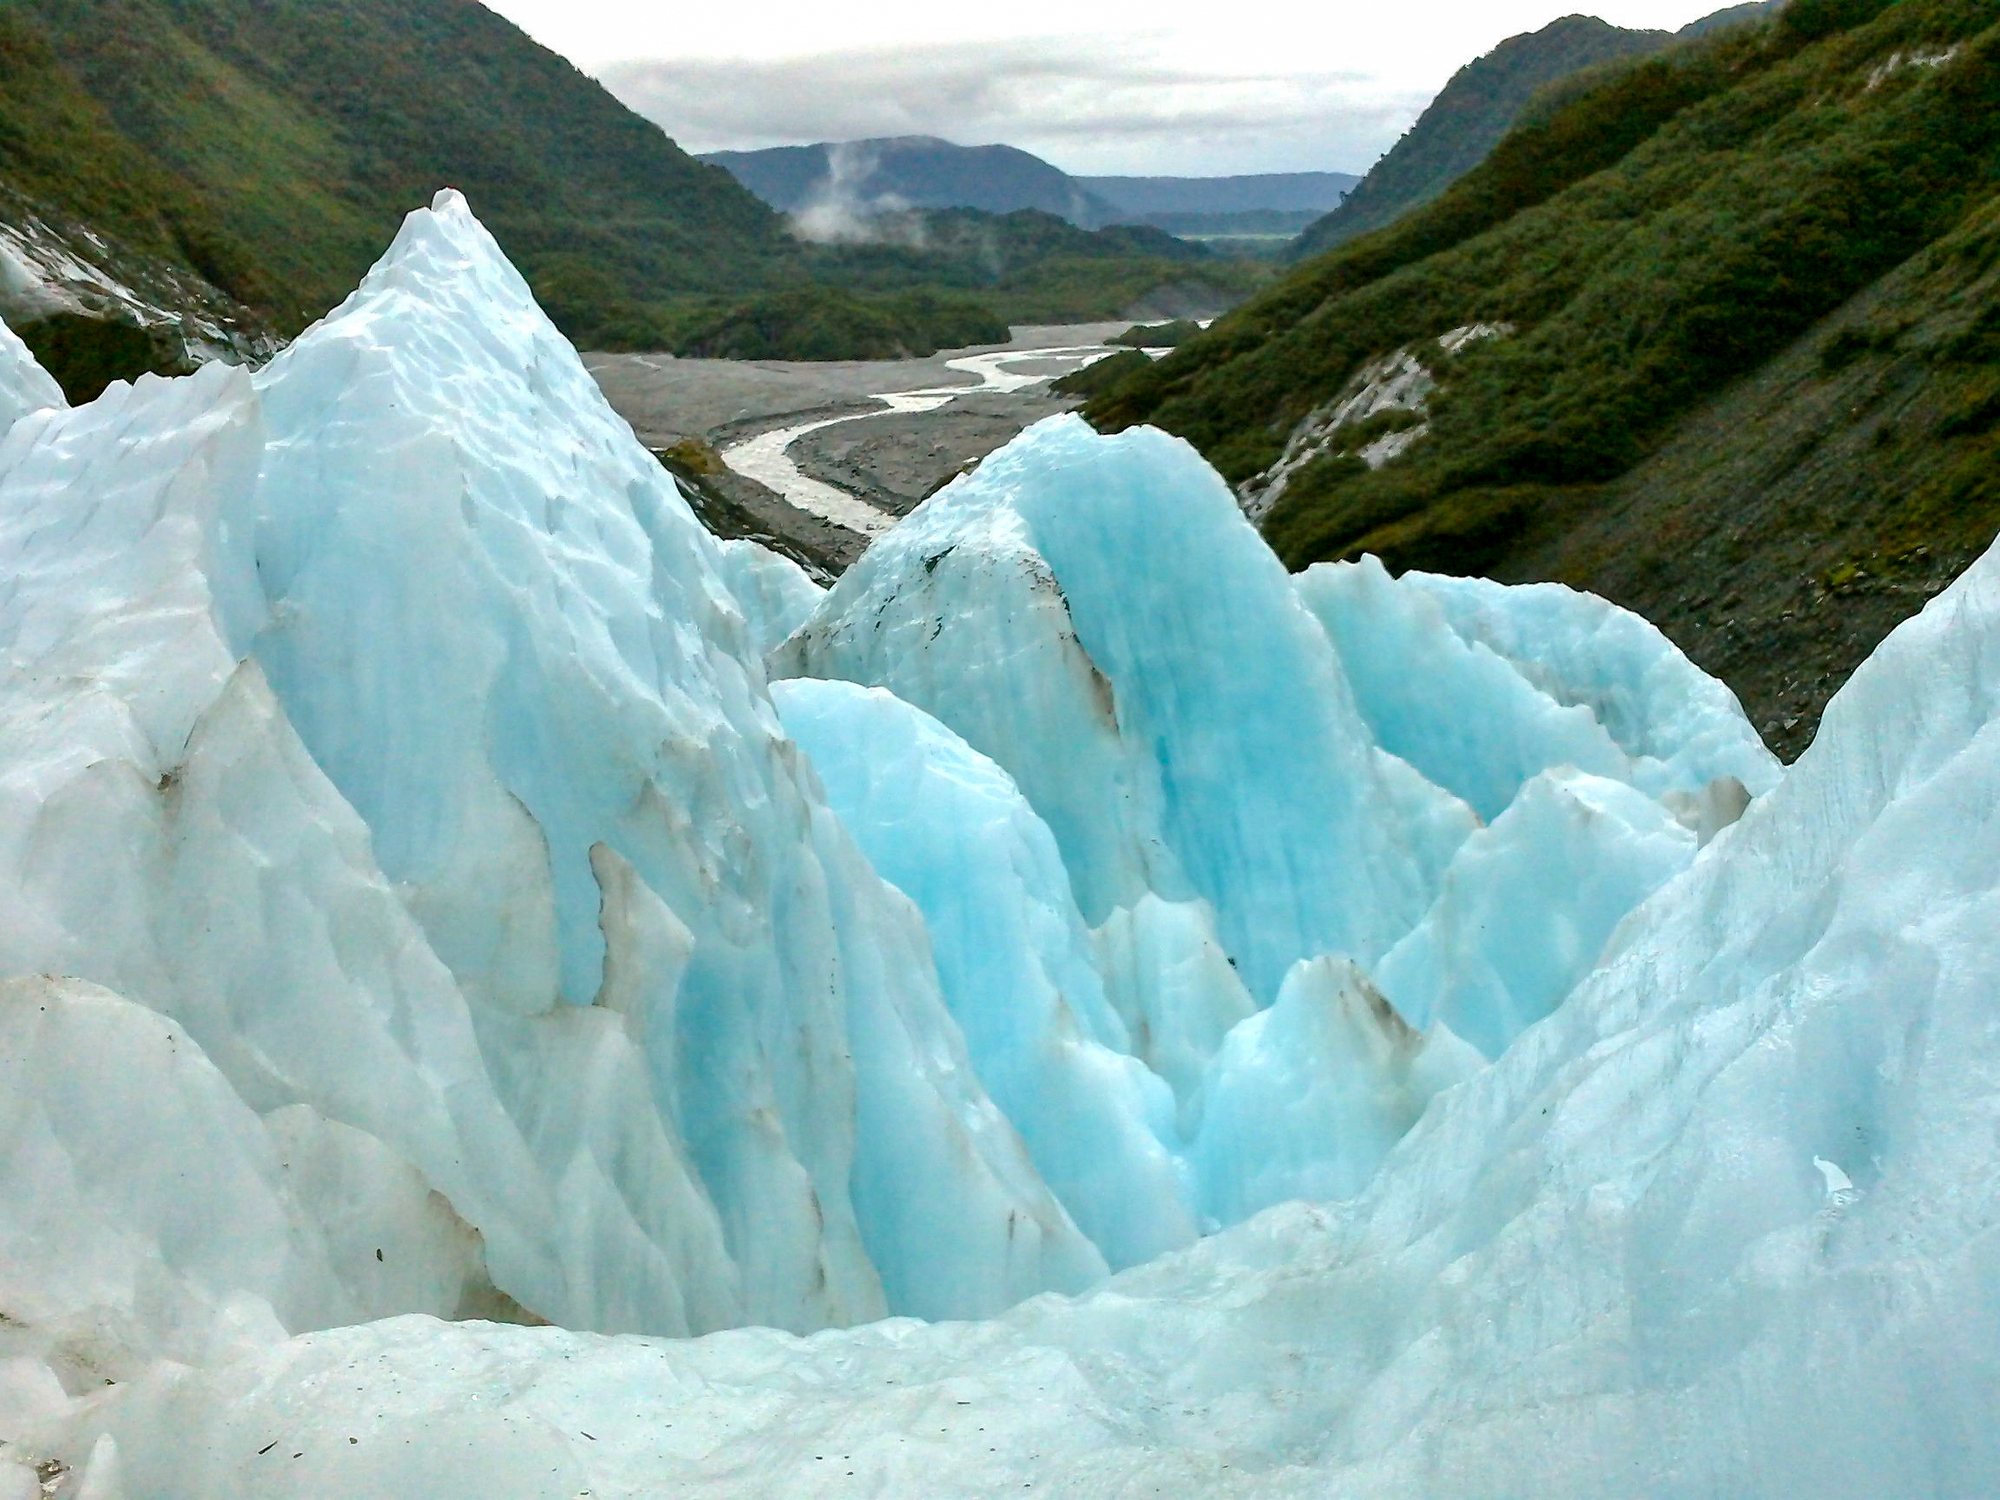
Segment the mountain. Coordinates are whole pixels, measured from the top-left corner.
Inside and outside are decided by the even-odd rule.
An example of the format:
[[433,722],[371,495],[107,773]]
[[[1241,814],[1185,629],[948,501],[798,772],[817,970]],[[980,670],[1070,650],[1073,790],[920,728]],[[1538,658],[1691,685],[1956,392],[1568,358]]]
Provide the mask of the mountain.
[[1,108],[8,145],[0,181],[29,198],[167,257],[294,332],[350,288],[409,204],[450,183],[472,194],[536,286],[579,332],[616,319],[622,306],[765,283],[793,256],[780,220],[724,173],[698,163],[567,62],[472,0],[11,0],[0,17],[11,87]]
[[1302,260],[1385,224],[1435,197],[1486,157],[1544,87],[1598,64],[1655,51],[1671,42],[1671,33],[1623,29],[1592,17],[1571,14],[1531,34],[1513,37],[1458,71],[1423,114],[1338,206],[1300,235],[1290,254]]
[[1745,3],[1734,5],[1685,25],[1675,35],[1682,39],[1692,39],[1769,18],[1782,8],[1787,0],[1745,0]]
[[1087,192],[1111,205],[1117,222],[1142,223],[1177,234],[1210,238],[1295,234],[1333,207],[1361,180],[1351,174],[1334,171],[1189,178],[1163,177],[1084,177],[1076,179]]
[[832,222],[906,208],[977,208],[994,214],[1029,209],[1059,216],[1085,229],[1136,222],[1176,233],[1186,224],[1196,233],[1256,232],[1251,216],[1319,214],[1334,206],[1359,179],[1336,171],[1207,177],[1074,177],[1031,153],[1004,145],[966,147],[933,137],[906,137],[707,153],[701,159],[723,167],[768,204],[783,212]]
[[[76,400],[142,370],[184,370],[216,354],[261,359],[345,294],[408,204],[452,184],[472,198],[570,338],[600,348],[669,348],[702,341],[719,322],[760,321],[780,354],[854,358],[938,348],[1009,317],[1107,318],[1175,291],[1195,250],[1153,230],[1086,242],[1066,224],[941,226],[929,249],[900,254],[801,243],[784,220],[723,170],[695,160],[588,77],[473,0],[5,0],[0,20],[0,242],[19,269],[0,289],[0,307]],[[1196,301],[1211,311],[1238,299],[1253,278],[1217,268]],[[1016,152],[1008,160],[1067,182],[1056,170]],[[976,308],[935,294],[979,291]]]
[[1105,222],[1115,215],[1064,172],[1031,153],[1003,145],[966,147],[933,137],[914,136],[705,154],[702,160],[722,167],[774,209],[794,214],[825,206],[857,215],[900,208],[975,208],[996,214],[1031,208],[1087,226]]
[[1243,213],[1262,211],[1327,211],[1361,180],[1352,174],[1337,172],[1297,172],[1205,177],[1080,177],[1076,179],[1086,190],[1110,203],[1121,215],[1137,218],[1159,215]]
[[1088,408],[1106,428],[1150,421],[1191,438],[1236,485],[1291,565],[1374,552],[1398,567],[1557,580],[1605,594],[1653,619],[1740,694],[1768,738],[1792,752],[1809,739],[1826,698],[1878,639],[1991,539],[2000,513],[2000,30],[1978,0],[1794,0],[1773,26],[1726,31],[1624,64],[1521,127],[1433,204],[1313,261]]

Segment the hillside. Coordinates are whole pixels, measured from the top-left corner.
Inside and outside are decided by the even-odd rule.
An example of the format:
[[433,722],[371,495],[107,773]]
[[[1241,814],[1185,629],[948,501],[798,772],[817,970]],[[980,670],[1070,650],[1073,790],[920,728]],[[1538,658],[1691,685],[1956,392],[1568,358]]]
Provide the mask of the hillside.
[[1385,224],[1433,199],[1487,156],[1544,87],[1595,65],[1657,50],[1671,42],[1670,33],[1624,29],[1591,17],[1571,14],[1531,34],[1513,37],[1457,72],[1424,113],[1337,207],[1302,233],[1290,251],[1294,259],[1305,259]]
[[2000,525],[2000,306],[1992,274],[2000,259],[2000,25],[1979,0],[1795,0],[1776,26],[1724,33],[1628,64],[1519,130],[1434,205],[1308,264],[1202,336],[1091,404],[1101,426],[1155,422],[1192,439],[1266,515],[1264,531],[1291,565],[1375,551],[1394,566],[1560,580],[1598,591],[1654,619],[1735,687],[1768,737],[1790,751],[1809,738],[1824,700],[1881,634],[1960,568]]
[[[724,170],[696,161],[580,71],[471,0],[0,0],[0,230],[23,286],[0,306],[76,398],[93,395],[113,376],[189,367],[219,350],[255,359],[335,304],[408,211],[448,184],[469,195],[565,333],[585,347],[662,348],[711,343],[717,325],[755,323],[794,357],[853,357],[941,347],[1010,317],[1115,317],[1131,305],[1172,303],[1196,250],[1154,230],[1119,230],[1095,239],[1046,214],[1045,228],[990,220],[939,226],[908,253],[811,246]],[[1193,300],[1209,312],[1241,298],[1256,278],[1219,271]],[[977,307],[942,294],[981,291]]]
[[18,187],[92,218],[108,201],[118,227],[162,223],[184,260],[236,297],[266,309],[287,332],[322,312],[349,288],[406,211],[448,184],[470,193],[540,291],[570,310],[571,328],[587,336],[591,319],[614,320],[622,303],[759,285],[791,252],[778,220],[725,174],[699,164],[564,60],[472,0],[12,0],[7,19],[22,44],[47,49],[38,92],[87,98],[94,132],[93,177],[127,184],[121,196],[99,184],[78,195],[62,169],[59,137]]

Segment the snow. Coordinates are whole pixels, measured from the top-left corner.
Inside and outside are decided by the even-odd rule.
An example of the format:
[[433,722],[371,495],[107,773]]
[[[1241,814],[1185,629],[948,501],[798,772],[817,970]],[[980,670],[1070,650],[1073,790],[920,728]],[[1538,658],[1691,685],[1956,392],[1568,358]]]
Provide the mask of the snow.
[[21,416],[0,441],[0,1357],[0,1496],[937,1494],[1966,1494],[1993,1488],[2000,1038],[1990,1019],[2000,920],[2000,555],[1982,562],[1856,673],[1799,766],[1781,773],[1728,695],[1641,620],[1575,592],[1337,567],[1289,578],[1194,451],[1167,436],[1047,421],[926,502],[824,595],[781,558],[709,538],[455,194],[414,216],[358,293],[258,376],[219,367]]

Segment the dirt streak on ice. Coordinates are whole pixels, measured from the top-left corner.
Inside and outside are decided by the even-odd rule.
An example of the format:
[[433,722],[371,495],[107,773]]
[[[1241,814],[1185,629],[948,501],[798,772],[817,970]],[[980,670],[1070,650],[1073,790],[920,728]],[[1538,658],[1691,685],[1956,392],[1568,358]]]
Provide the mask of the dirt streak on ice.
[[772,489],[793,504],[835,524],[872,538],[889,530],[900,519],[847,492],[802,473],[789,455],[790,446],[802,436],[828,427],[893,414],[933,411],[968,393],[1014,393],[1051,378],[1050,373],[1031,374],[1007,368],[1016,364],[1075,359],[1077,368],[1111,352],[1105,345],[1081,345],[1050,348],[1002,351],[962,356],[945,361],[948,368],[975,376],[977,384],[931,387],[873,396],[882,409],[814,420],[773,429],[728,445],[720,455],[731,469]]

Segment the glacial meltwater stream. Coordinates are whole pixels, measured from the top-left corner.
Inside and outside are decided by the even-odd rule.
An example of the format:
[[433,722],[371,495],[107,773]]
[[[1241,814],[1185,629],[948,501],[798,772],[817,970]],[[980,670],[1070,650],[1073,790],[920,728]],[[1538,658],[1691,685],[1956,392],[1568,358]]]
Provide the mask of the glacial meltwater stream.
[[946,362],[948,368],[974,376],[977,384],[933,387],[876,395],[882,408],[779,427],[735,442],[724,449],[721,457],[731,469],[770,488],[795,505],[833,523],[871,538],[892,528],[899,518],[848,492],[804,474],[790,456],[791,445],[802,436],[832,426],[895,414],[934,411],[967,394],[1007,394],[1037,385],[1059,372],[1025,373],[1008,367],[1065,359],[1078,368],[1112,352],[1106,345],[1093,344],[1045,348],[1007,350],[956,357]]

